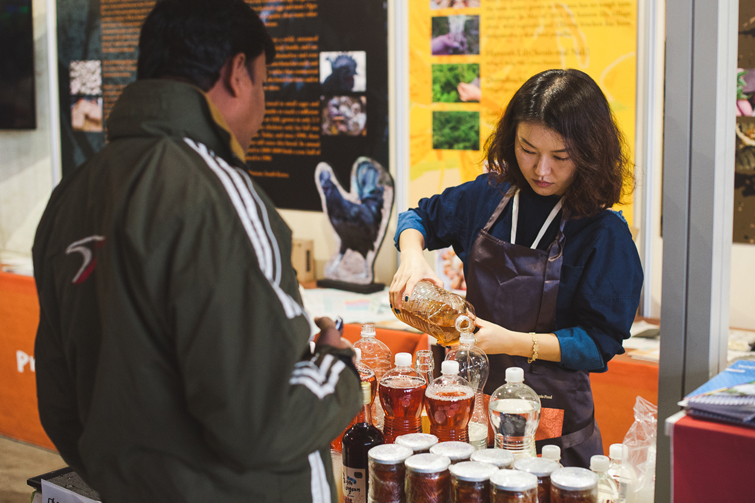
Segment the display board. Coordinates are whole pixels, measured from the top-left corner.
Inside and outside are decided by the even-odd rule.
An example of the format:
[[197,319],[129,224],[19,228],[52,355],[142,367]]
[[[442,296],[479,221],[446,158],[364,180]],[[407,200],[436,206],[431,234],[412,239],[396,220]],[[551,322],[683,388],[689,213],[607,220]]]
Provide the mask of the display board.
[[[280,208],[321,211],[321,201],[315,183],[314,173],[319,161],[328,163],[343,186],[348,188],[351,167],[359,156],[368,156],[388,168],[388,119],[387,4],[382,0],[364,0],[356,4],[348,0],[246,0],[260,15],[274,40],[279,55],[270,67],[266,96],[266,118],[247,155],[249,171]],[[123,88],[135,79],[140,25],[155,4],[155,0],[57,0],[59,76],[62,148],[62,172],[66,175],[104,146],[108,115]]]
[[755,6],[750,2],[740,2],[739,9],[738,58],[737,103],[735,132],[736,136],[734,202],[733,227],[733,243],[755,244]]
[[[409,207],[414,206],[420,198],[433,195],[448,187],[473,179],[482,172],[483,148],[514,92],[530,77],[544,70],[556,68],[574,68],[586,72],[600,85],[610,104],[631,150],[634,145],[636,112],[635,107],[636,79],[637,0],[566,0],[558,2],[543,0],[414,0],[409,3],[410,43],[410,164]],[[632,225],[631,196],[628,206],[621,208]]]

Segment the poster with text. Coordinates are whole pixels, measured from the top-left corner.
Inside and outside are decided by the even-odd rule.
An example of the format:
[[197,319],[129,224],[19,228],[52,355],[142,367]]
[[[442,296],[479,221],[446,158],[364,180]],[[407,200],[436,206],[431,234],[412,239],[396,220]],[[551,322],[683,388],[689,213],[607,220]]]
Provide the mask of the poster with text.
[[[589,74],[599,85],[607,97],[630,149],[634,148],[636,78],[637,0],[566,0],[558,2],[543,0],[414,0],[409,3],[410,41],[410,162],[409,208],[415,206],[419,199],[439,193],[444,189],[473,179],[481,173],[485,142],[493,130],[513,94],[528,78],[544,70],[574,68]],[[628,221],[632,226],[632,203],[622,208]]]
[[[341,183],[348,189],[352,164],[361,156],[369,156],[388,168],[388,92],[387,5],[384,0],[364,0],[356,4],[350,0],[245,0],[264,21],[276,45],[277,58],[268,68],[269,77],[266,89],[266,117],[261,129],[251,145],[246,158],[250,172],[279,208],[323,211],[313,175],[319,162],[328,163]],[[64,177],[106,145],[107,116],[124,88],[135,80],[140,26],[155,4],[155,0],[57,0],[58,51],[62,165]]]

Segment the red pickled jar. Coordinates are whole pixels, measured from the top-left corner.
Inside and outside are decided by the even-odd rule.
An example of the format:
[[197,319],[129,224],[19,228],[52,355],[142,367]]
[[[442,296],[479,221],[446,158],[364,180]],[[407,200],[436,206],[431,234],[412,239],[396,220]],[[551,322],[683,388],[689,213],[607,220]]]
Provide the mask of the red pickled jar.
[[538,481],[536,476],[529,473],[523,472],[517,470],[501,469],[490,477],[491,490],[490,503],[538,503],[537,495]]
[[412,455],[412,450],[404,446],[393,444],[385,444],[374,447],[368,451],[368,468],[369,474],[368,503],[405,503],[406,499],[404,490],[405,474],[405,468],[404,461]]
[[406,471],[405,487],[406,503],[449,503],[450,487],[450,473],[448,469],[451,463],[449,457],[433,454],[418,454],[410,457],[405,461]]
[[593,472],[584,468],[574,467],[556,469],[551,475],[551,503],[598,503],[598,476]]
[[465,461],[450,466],[449,470],[451,474],[451,503],[490,503],[490,484],[489,480],[492,475],[498,471],[498,468],[491,464],[469,461]]
[[551,483],[551,474],[560,467],[559,463],[546,458],[522,458],[514,461],[514,469],[535,475],[538,479],[538,503],[550,503]]

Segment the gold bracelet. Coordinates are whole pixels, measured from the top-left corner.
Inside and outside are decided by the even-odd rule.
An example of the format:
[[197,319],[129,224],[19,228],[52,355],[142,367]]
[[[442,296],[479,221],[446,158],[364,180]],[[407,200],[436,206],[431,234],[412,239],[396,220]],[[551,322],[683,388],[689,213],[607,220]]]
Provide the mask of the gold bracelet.
[[539,347],[537,338],[537,334],[534,332],[530,332],[530,334],[532,338],[532,356],[528,359],[528,363],[530,364],[534,362],[538,357],[538,353]]

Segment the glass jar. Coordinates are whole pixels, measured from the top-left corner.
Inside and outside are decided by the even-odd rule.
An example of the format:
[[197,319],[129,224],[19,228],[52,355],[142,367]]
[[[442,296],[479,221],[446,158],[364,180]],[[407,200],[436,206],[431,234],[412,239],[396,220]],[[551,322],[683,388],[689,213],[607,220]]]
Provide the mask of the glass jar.
[[451,461],[452,465],[464,461],[468,461],[473,453],[475,452],[475,448],[466,442],[454,441],[450,441],[448,442],[441,442],[430,448],[430,453],[448,457]]
[[404,446],[393,444],[387,444],[374,447],[368,451],[369,485],[367,502],[372,503],[405,503],[404,487],[405,473],[404,461],[412,455],[412,450]]
[[597,485],[598,481],[598,476],[591,471],[583,468],[575,467],[568,467],[555,470],[551,475],[551,503],[597,503],[598,499]]
[[489,478],[499,470],[491,464],[469,461],[465,461],[450,466],[449,470],[451,474],[451,503],[488,503],[490,498],[490,485]]
[[448,457],[434,454],[418,454],[410,457],[405,461],[406,473],[405,485],[406,503],[445,503],[449,502],[450,486],[450,473],[448,469],[451,462]]
[[490,479],[491,489],[491,503],[538,503],[537,495],[538,483],[537,477],[532,474],[515,470],[503,469],[492,475]]
[[469,460],[495,465],[497,468],[502,469],[511,468],[514,462],[515,458],[514,454],[506,450],[493,448],[488,448],[475,451],[471,456]]
[[414,455],[415,454],[429,453],[431,448],[438,443],[438,439],[435,435],[422,433],[414,433],[397,437],[395,441],[396,444],[406,446],[413,450]]
[[552,460],[544,458],[522,458],[515,461],[513,467],[517,470],[533,474],[538,477],[538,503],[550,503],[551,483],[551,474],[561,466],[558,463]]

